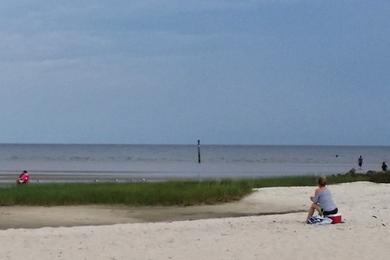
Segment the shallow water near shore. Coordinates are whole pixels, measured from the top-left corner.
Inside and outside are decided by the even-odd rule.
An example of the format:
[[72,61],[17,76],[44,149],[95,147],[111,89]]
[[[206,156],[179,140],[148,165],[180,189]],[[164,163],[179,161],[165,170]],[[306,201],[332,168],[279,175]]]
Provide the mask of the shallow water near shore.
[[[162,180],[179,178],[183,179],[232,177],[236,178],[299,175],[312,175],[333,174],[345,172],[353,168],[363,172],[369,170],[379,170],[382,161],[388,161],[390,157],[390,146],[287,146],[201,145],[201,165],[197,161],[197,145],[86,145],[32,144],[0,144],[0,182],[13,182],[15,174],[25,169],[43,181],[89,181],[93,180],[122,181]],[[361,154],[364,159],[363,167],[359,169],[357,159]]]

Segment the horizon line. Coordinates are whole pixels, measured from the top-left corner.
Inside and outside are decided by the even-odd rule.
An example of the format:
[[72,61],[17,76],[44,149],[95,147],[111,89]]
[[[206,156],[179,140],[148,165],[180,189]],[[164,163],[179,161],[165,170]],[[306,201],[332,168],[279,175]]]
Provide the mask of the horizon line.
[[[197,144],[196,139],[194,143],[87,143],[89,142],[83,143],[77,143],[71,142],[67,143],[59,142],[44,142],[40,143],[36,142],[15,143],[11,142],[0,142],[0,145],[92,145],[125,145],[132,146],[130,145],[139,146],[187,146],[192,145],[196,146]],[[335,147],[339,146],[360,147],[389,147],[390,144],[385,145],[383,144],[262,144],[254,143],[256,144],[234,143],[229,144],[215,143],[201,143],[201,145],[214,146],[309,146],[307,147],[314,146],[322,146]]]

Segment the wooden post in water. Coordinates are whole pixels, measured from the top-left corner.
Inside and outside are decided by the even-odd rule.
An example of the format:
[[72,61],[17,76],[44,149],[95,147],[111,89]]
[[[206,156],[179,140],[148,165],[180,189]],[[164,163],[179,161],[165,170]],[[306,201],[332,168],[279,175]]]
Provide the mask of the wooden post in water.
[[201,163],[201,159],[200,146],[200,140],[198,139],[197,143],[198,141],[198,163],[200,164]]

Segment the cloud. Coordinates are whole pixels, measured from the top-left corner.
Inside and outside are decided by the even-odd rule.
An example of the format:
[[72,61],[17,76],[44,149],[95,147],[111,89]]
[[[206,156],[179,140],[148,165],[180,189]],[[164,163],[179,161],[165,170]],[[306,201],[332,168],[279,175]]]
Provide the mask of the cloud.
[[235,1],[189,1],[184,5],[179,1],[83,1],[67,1],[63,2],[41,1],[20,1],[14,5],[14,1],[5,1],[0,12],[0,35],[3,40],[0,43],[0,58],[1,62],[30,61],[35,60],[39,62],[43,60],[56,59],[91,58],[91,57],[123,54],[127,53],[128,56],[157,55],[167,55],[174,52],[190,49],[192,44],[195,48],[203,41],[208,42],[213,36],[203,38],[181,33],[180,22],[184,22],[187,26],[193,23],[184,19],[183,12],[195,12],[203,10],[210,10],[235,5],[239,6],[243,4]]

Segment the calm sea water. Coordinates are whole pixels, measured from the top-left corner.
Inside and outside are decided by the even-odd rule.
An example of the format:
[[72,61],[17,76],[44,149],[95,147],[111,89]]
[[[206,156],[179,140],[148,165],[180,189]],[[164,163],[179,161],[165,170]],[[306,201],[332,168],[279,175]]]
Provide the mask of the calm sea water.
[[0,176],[13,175],[25,168],[34,174],[59,175],[74,175],[131,178],[148,178],[152,179],[214,177],[254,177],[292,175],[312,175],[329,174],[345,172],[353,168],[358,169],[357,160],[361,154],[365,160],[361,171],[374,170],[379,170],[382,161],[390,161],[390,146],[257,146],[203,145],[201,148],[202,164],[197,164],[197,147],[193,145],[42,145],[0,144]]

